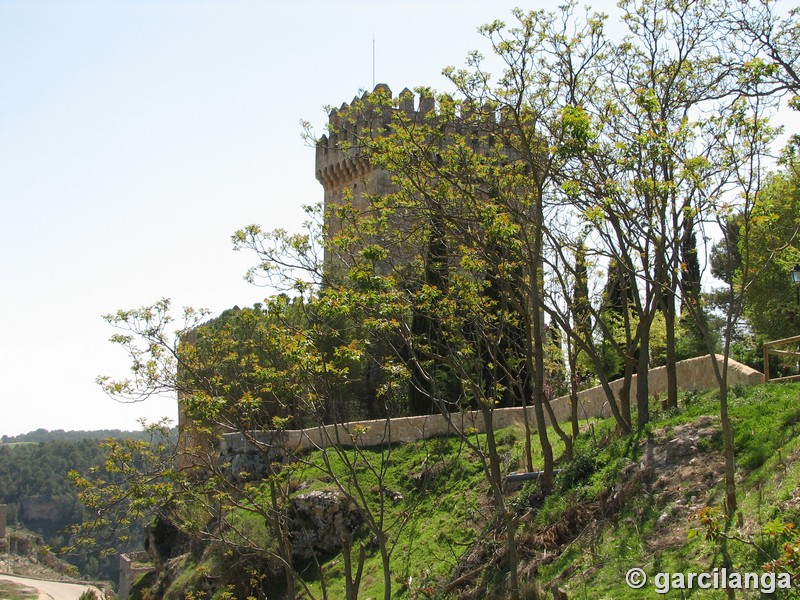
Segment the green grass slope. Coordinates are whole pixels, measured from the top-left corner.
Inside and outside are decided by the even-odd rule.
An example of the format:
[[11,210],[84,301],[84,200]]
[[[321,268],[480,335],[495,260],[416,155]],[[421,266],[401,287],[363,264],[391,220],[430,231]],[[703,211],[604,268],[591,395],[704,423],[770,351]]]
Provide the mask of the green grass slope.
[[[684,395],[679,413],[658,415],[641,440],[617,440],[607,444],[597,453],[597,471],[584,481],[563,491],[575,502],[585,505],[597,496],[598,475],[604,470],[618,472],[598,487],[602,488],[623,480],[625,471],[649,464],[636,489],[617,511],[605,518],[594,520],[548,561],[536,568],[536,581],[549,586],[554,581],[573,598],[625,600],[643,598],[727,598],[726,590],[702,589],[696,581],[691,589],[668,589],[663,576],[656,582],[657,573],[678,574],[679,583],[687,587],[689,574],[716,571],[765,573],[765,565],[783,556],[784,543],[793,544],[799,538],[793,527],[800,515],[800,384],[769,385],[734,389],[729,402],[735,435],[739,513],[727,527],[722,516],[724,494],[721,432],[717,423],[718,395],[714,392]],[[797,591],[778,590],[763,596],[758,589],[736,591],[736,598],[800,598]],[[650,578],[643,589],[633,589],[626,584],[625,575],[633,568],[641,568]],[[775,567],[797,572],[796,565],[786,564]],[[648,461],[646,453],[663,455]]]
[[[721,517],[724,469],[716,392],[683,395],[679,411],[657,413],[644,433],[620,438],[610,419],[583,423],[572,461],[562,461],[554,492],[544,499],[534,482],[505,491],[519,524],[518,539],[523,598],[552,597],[551,586],[560,587],[571,599],[727,598],[723,590],[657,588],[654,579],[659,572],[686,574],[723,569],[764,573],[764,565],[771,562],[776,570],[800,571],[783,553],[799,538],[792,525],[800,520],[800,384],[774,384],[732,390],[730,401],[738,466],[739,515],[727,527]],[[404,444],[382,453],[376,450],[344,455],[309,453],[291,474],[296,494],[337,489],[336,479],[365,503],[388,536],[393,598],[506,598],[507,566],[503,548],[504,531],[494,511],[479,455],[454,437]],[[160,584],[163,597],[231,598],[230,588],[208,586],[233,572],[223,552],[210,550],[183,558],[171,587]],[[341,552],[298,567],[310,598],[345,598],[345,566]],[[367,526],[355,534],[353,558],[362,543],[365,555],[359,598],[383,598],[382,558]],[[523,432],[510,428],[497,433],[505,473],[522,467]],[[633,568],[643,569],[650,579],[643,589],[633,589],[626,584],[626,573]],[[794,590],[762,596],[759,590],[737,592],[736,598],[800,598]],[[354,464],[358,482],[348,482],[347,461]],[[485,445],[485,436],[474,435],[474,442]],[[251,532],[264,526],[253,520]],[[541,454],[534,443],[534,463]],[[266,529],[259,534],[269,543]]]

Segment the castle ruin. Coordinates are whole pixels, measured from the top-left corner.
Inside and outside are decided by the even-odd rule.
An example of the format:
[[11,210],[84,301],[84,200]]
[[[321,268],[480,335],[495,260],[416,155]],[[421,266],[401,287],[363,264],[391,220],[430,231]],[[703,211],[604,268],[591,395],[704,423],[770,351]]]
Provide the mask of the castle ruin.
[[7,547],[7,518],[8,508],[6,504],[0,504],[0,549],[3,549]]

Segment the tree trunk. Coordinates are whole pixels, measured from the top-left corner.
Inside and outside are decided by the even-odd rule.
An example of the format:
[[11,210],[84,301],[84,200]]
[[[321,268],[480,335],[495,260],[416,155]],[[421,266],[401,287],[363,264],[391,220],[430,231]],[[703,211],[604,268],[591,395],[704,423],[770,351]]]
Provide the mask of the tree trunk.
[[632,427],[631,398],[631,387],[632,377],[635,369],[635,365],[631,359],[626,357],[626,363],[623,377],[623,381],[619,392],[620,410],[622,417],[625,420],[629,427]]
[[578,394],[579,388],[579,374],[577,368],[577,358],[571,346],[571,342],[568,342],[568,367],[570,371],[570,420],[573,439],[577,439],[579,432],[579,398]]
[[637,426],[638,430],[642,431],[649,421],[649,390],[648,381],[649,357],[649,335],[646,334],[641,337],[640,344],[640,352],[638,361],[637,374]]
[[507,532],[506,539],[509,573],[509,584],[508,597],[512,600],[519,600],[519,579],[518,575],[519,561],[516,544],[516,520],[513,515],[509,511],[505,511],[504,516],[505,524]]
[[[509,580],[508,599],[513,600],[519,600],[518,557],[516,543],[516,521],[506,507],[505,497],[502,490],[502,475],[500,465],[500,459],[496,444],[493,423],[492,409],[484,405],[481,410],[485,425],[489,464],[489,483],[494,499],[496,509],[503,520],[506,528],[506,548],[509,565]],[[537,408],[541,411],[541,402]]]
[[565,432],[557,421],[556,416],[553,410],[550,402],[547,398],[543,398],[543,403],[550,421],[551,425],[556,433],[565,445],[564,456],[565,460],[571,460],[573,453],[573,438]]
[[386,540],[385,533],[381,532],[378,535],[383,570],[384,588],[384,600],[391,600],[392,592],[392,583],[390,557],[386,545]]
[[723,379],[719,382],[720,404],[720,418],[723,434],[725,469],[725,479],[726,501],[725,503],[726,515],[730,520],[735,513],[737,508],[737,501],[735,477],[736,468],[732,427],[728,411],[728,394],[727,375],[725,367],[723,365]]
[[544,394],[544,313],[542,308],[543,270],[542,260],[543,226],[544,219],[541,200],[543,196],[539,189],[538,201],[534,203],[533,244],[532,263],[530,267],[532,271],[531,282],[532,336],[532,346],[534,362],[533,381],[533,396],[536,421],[543,459],[543,474],[539,481],[542,492],[547,495],[551,490],[553,482],[554,461],[552,447],[547,435],[547,430],[543,407],[545,401]]
[[673,409],[677,409],[678,405],[678,390],[675,343],[676,311],[675,295],[674,290],[669,290],[664,299],[664,311],[666,335],[666,364],[667,386],[667,407]]

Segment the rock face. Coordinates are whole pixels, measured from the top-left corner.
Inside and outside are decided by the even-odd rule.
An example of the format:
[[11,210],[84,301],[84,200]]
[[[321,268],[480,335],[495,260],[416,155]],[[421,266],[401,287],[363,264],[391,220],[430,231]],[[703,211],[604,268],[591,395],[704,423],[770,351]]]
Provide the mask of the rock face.
[[145,550],[148,555],[150,560],[157,565],[161,565],[169,559],[184,551],[189,542],[188,536],[180,531],[176,525],[163,517],[159,516],[154,521],[154,522],[146,527],[146,535],[144,543]]
[[259,453],[243,453],[225,456],[223,460],[225,465],[229,461],[231,466],[225,469],[225,475],[228,480],[240,483],[261,480],[267,477],[267,468],[263,458]]
[[283,443],[284,432],[266,431],[260,433],[261,450],[256,448],[246,440],[234,449],[223,447],[218,461],[223,467],[226,479],[236,483],[250,482],[263,480],[269,475],[267,465],[273,463],[279,463],[284,461],[286,457],[285,447]]
[[351,502],[339,492],[327,491],[314,491],[294,497],[292,501],[292,522],[291,527],[294,559],[309,560],[315,555],[332,555],[342,548],[343,540],[351,539],[362,522],[362,518]]
[[21,515],[24,520],[29,521],[51,521],[60,516],[63,511],[57,502],[50,497],[45,495],[35,495],[23,499],[21,505]]

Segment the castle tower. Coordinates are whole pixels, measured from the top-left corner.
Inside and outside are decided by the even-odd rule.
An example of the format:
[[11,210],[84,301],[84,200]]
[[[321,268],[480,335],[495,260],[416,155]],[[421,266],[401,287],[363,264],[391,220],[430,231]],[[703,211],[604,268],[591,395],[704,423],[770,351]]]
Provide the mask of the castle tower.
[[[379,196],[395,191],[389,172],[370,164],[363,147],[363,142],[389,134],[398,123],[393,116],[404,116],[403,123],[416,130],[419,147],[435,161],[458,145],[467,146],[473,152],[499,164],[518,164],[529,173],[537,171],[537,164],[527,164],[509,140],[518,124],[512,113],[503,110],[490,103],[481,105],[467,101],[450,103],[442,96],[439,105],[431,94],[421,93],[417,99],[407,87],[394,99],[388,86],[379,83],[371,93],[365,93],[329,113],[329,135],[323,135],[316,145],[316,177],[324,187],[325,233],[328,240],[333,239],[342,228],[334,209],[349,203],[357,213],[369,210],[369,196]],[[392,231],[402,233],[428,229],[428,239],[417,239],[409,245],[404,245],[409,236],[400,235],[394,238],[380,240],[394,265],[410,264],[413,259],[420,258],[425,270],[425,281],[439,276],[437,269],[452,258],[440,250],[436,224],[429,213],[401,209],[391,214],[388,226]],[[507,188],[505,201],[513,203],[514,209],[508,212],[521,216],[531,211],[530,193],[510,196]],[[487,180],[484,185],[475,186],[487,200],[492,193],[492,182]],[[544,310],[539,308],[538,314],[543,340],[545,336]],[[325,267],[330,267],[334,258],[326,244],[325,253]],[[428,384],[421,381],[411,386],[413,396],[416,390],[425,388]],[[426,400],[420,400],[414,413],[422,414]],[[391,246],[395,238],[403,241]],[[495,144],[496,140],[504,140],[503,145]]]
[[[316,146],[315,175],[324,188],[324,200],[327,235],[332,237],[341,229],[336,219],[331,213],[333,208],[349,203],[357,210],[367,209],[367,196],[387,194],[393,189],[390,175],[385,170],[372,166],[364,156],[360,143],[364,140],[379,137],[389,130],[395,110],[403,111],[412,121],[419,122],[434,108],[434,97],[423,95],[419,96],[419,106],[415,109],[415,95],[406,87],[397,98],[398,108],[388,108],[382,100],[392,99],[391,89],[385,84],[377,84],[372,93],[365,92],[360,98],[355,96],[350,104],[343,103],[339,109],[334,109],[329,116],[329,133],[321,137]],[[372,95],[381,95],[379,99],[371,102]],[[329,262],[330,257],[326,253],[325,262]]]

